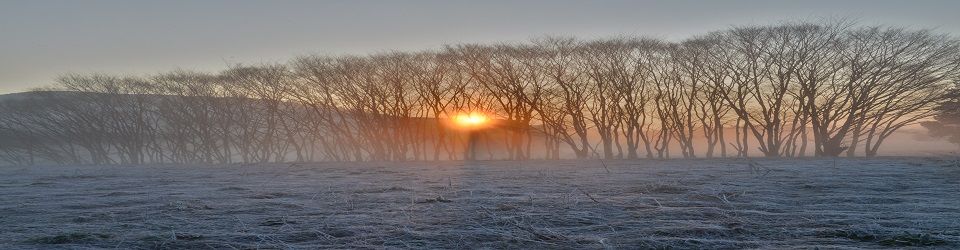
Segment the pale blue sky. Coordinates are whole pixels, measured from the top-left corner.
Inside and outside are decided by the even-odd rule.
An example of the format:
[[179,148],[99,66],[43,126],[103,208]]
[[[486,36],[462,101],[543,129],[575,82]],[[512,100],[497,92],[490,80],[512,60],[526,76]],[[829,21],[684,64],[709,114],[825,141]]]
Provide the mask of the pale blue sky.
[[844,17],[858,20],[863,24],[887,24],[920,28],[933,28],[945,33],[960,34],[960,0],[905,0],[901,1],[867,0],[777,1],[773,0],[701,1],[546,1],[453,1],[289,1],[189,0],[167,1],[105,0],[0,0],[0,93],[16,92],[50,84],[57,75],[72,72],[99,72],[137,74],[161,72],[178,68],[217,71],[232,63],[284,62],[295,56],[312,53],[336,54],[436,48],[448,43],[518,41],[544,35],[571,35],[588,38],[635,34],[662,37],[674,40],[735,25],[772,23],[781,21]]

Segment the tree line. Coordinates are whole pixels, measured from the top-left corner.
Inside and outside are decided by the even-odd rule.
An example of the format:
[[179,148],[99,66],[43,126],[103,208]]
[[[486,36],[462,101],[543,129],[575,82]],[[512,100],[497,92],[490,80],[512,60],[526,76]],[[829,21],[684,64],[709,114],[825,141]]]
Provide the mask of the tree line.
[[883,142],[898,129],[935,115],[936,105],[946,99],[945,91],[960,80],[960,42],[951,36],[935,32],[883,26],[861,26],[844,22],[800,22],[769,25],[734,27],[675,42],[645,37],[622,37],[594,40],[559,37],[541,38],[522,43],[449,45],[437,50],[339,56],[307,55],[282,64],[234,65],[219,73],[179,70],[147,76],[129,76],[97,73],[65,75],[57,79],[55,87],[0,104],[0,158],[12,164],[34,164],[39,161],[63,164],[224,163],[228,162],[461,160],[466,135],[443,124],[446,118],[461,112],[482,111],[498,121],[506,159],[602,158],[607,159],[726,157],[749,157],[751,153],[769,157],[839,156],[876,156]]

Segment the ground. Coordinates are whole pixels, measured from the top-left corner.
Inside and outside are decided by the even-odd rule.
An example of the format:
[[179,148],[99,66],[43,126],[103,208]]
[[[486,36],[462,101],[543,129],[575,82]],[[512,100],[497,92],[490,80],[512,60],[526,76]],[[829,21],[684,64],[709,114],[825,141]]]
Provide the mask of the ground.
[[733,159],[602,161],[505,161],[373,163],[319,163],[200,166],[86,166],[0,167],[0,248],[485,248],[859,248],[910,247],[960,248],[960,164],[953,158],[879,158],[875,159]]

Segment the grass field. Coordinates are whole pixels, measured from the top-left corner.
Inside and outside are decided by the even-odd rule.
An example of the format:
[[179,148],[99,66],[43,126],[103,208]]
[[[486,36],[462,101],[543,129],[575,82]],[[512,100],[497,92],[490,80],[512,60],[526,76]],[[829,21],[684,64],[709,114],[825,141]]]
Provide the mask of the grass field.
[[868,159],[716,159],[652,161],[523,161],[368,163],[325,163],[201,166],[106,166],[10,167],[0,169],[0,249],[25,248],[535,248],[706,248],[913,247],[960,248],[960,167],[955,160],[944,158],[880,158]]

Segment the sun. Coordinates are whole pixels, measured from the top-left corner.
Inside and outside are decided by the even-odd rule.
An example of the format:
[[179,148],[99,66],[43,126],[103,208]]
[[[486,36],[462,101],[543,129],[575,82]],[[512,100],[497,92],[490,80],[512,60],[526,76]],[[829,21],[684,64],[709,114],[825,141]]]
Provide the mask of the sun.
[[489,120],[485,115],[475,112],[469,113],[463,113],[456,115],[453,119],[454,123],[461,127],[468,128],[475,128],[480,127],[486,124]]

